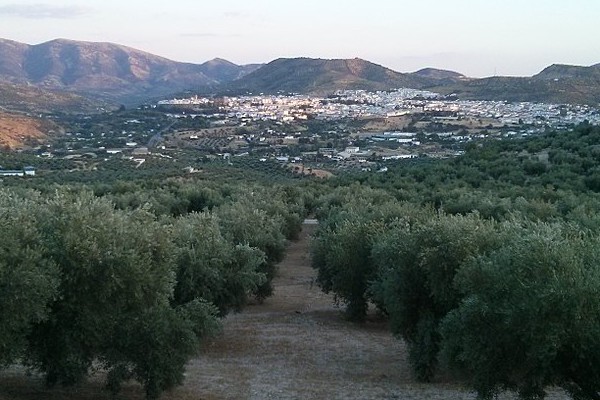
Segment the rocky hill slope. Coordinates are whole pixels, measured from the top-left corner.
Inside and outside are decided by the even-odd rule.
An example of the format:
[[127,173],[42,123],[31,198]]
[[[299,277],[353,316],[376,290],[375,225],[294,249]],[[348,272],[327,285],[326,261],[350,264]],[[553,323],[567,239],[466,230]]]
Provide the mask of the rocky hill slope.
[[130,103],[183,90],[214,86],[230,79],[235,79],[243,76],[245,72],[253,70],[256,66],[244,67],[218,59],[204,64],[181,63],[128,47],[110,43],[97,43],[57,39],[37,45],[29,45],[8,40],[0,40],[0,81],[26,85],[34,85],[41,88],[55,90],[65,90],[115,101]]
[[295,58],[288,59],[282,58],[273,61],[240,79],[223,86],[232,91],[243,91],[273,93],[278,92],[291,92],[321,94],[346,89],[383,90],[402,87],[419,88],[432,85],[435,79],[414,74],[403,74],[359,58],[351,59],[329,59]]
[[12,150],[22,148],[28,146],[34,146],[46,140],[49,134],[56,133],[59,128],[47,120],[42,120],[27,116],[0,112],[0,149],[5,149]]

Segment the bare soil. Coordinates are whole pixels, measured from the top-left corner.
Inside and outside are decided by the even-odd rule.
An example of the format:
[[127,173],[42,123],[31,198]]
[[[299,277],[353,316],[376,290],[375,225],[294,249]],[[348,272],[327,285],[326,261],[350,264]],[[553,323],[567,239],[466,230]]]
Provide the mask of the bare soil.
[[306,175],[312,175],[319,178],[323,179],[327,179],[332,177],[335,175],[331,172],[326,170],[316,169],[306,166],[302,164],[297,164],[291,163],[286,166],[294,173]]
[[46,133],[49,128],[48,126],[44,127],[43,121],[25,116],[0,112],[0,148],[9,149],[14,149],[21,148],[28,144],[37,143],[43,141],[47,137]]
[[[345,320],[340,308],[336,307],[331,296],[323,294],[315,283],[315,271],[310,267],[309,252],[310,234],[314,232],[315,225],[305,225],[299,240],[290,244],[285,260],[279,265],[279,274],[275,281],[275,295],[261,304],[250,305],[241,313],[228,316],[223,322],[223,334],[206,344],[200,355],[188,365],[185,384],[164,395],[163,399],[202,399],[206,400],[249,399],[475,399],[476,395],[444,376],[429,384],[418,384],[411,375],[404,343],[392,336],[385,321],[373,312],[364,324],[354,324]],[[101,392],[99,383],[93,381],[79,388],[46,392],[38,378],[26,378],[21,371],[0,374],[0,399],[21,400],[40,399],[107,399],[109,395]],[[125,388],[121,399],[142,399],[143,394],[139,386],[132,384]],[[548,399],[567,399],[561,392],[555,392]],[[510,394],[500,398],[512,399]]]

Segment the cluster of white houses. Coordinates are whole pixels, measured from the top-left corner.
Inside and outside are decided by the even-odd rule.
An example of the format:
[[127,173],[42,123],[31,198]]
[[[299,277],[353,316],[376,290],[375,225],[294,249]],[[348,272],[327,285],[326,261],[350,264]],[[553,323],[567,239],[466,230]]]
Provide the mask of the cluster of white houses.
[[581,123],[586,120],[593,124],[600,125],[600,112],[597,108],[584,105],[570,105],[523,102],[458,100],[454,98],[446,98],[436,93],[412,89],[401,88],[396,90],[371,92],[363,90],[350,90],[338,91],[332,96],[326,98],[303,95],[269,95],[226,97],[217,100],[213,99],[194,97],[187,99],[162,100],[157,104],[184,105],[218,104],[219,112],[213,116],[239,120],[258,121],[273,120],[283,122],[292,122],[296,120],[305,120],[312,117],[324,120],[337,120],[347,118],[382,117],[399,116],[412,113],[437,113],[434,119],[439,122],[457,120],[464,117],[477,118],[491,118],[501,123],[518,125],[525,124],[555,127],[560,125]]

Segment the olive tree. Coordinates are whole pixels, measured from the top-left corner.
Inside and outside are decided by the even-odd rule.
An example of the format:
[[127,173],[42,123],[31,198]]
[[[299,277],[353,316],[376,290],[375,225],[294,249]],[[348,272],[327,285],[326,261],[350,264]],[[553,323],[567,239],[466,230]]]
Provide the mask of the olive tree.
[[173,226],[173,237],[175,245],[176,281],[173,302],[178,305],[185,304],[196,299],[202,299],[212,303],[219,309],[221,315],[225,315],[230,310],[238,311],[246,304],[248,295],[254,291],[267,280],[265,273],[260,271],[262,265],[265,261],[265,255],[261,250],[240,244],[233,244],[222,236],[218,221],[212,214],[192,214],[178,219]]
[[375,235],[383,230],[383,224],[376,222],[353,221],[347,220],[334,230],[330,228],[321,231],[313,246],[313,267],[318,269],[317,282],[326,294],[333,291],[336,301],[340,300],[345,304],[347,316],[353,320],[361,320],[365,318],[368,307],[368,289],[370,280],[374,278],[376,272],[370,259],[372,243]]
[[212,327],[217,325],[216,308],[208,303],[196,301],[172,308],[171,301],[176,276],[173,270],[174,250],[168,227],[158,222],[153,214],[143,209],[131,210],[115,210],[111,201],[95,198],[88,194],[58,194],[42,204],[36,214],[38,228],[45,244],[43,257],[53,262],[59,270],[58,294],[49,304],[49,318],[34,324],[28,339],[26,357],[27,364],[43,372],[49,385],[78,383],[87,375],[95,362],[99,360],[108,373],[108,384],[115,392],[123,380],[136,377],[144,386],[149,398],[155,398],[162,391],[181,381],[185,364],[192,355],[200,335],[212,330],[199,327]]
[[471,260],[459,273],[456,281],[463,298],[458,307],[447,315],[442,324],[444,357],[451,367],[462,372],[483,399],[490,399],[505,389],[518,391],[521,399],[539,399],[544,397],[546,386],[562,386],[576,399],[600,400],[600,297],[597,292],[600,285],[600,238],[574,233],[572,229],[553,224],[513,230],[520,234],[495,251]]
[[286,239],[283,233],[283,220],[271,216],[265,211],[254,206],[254,204],[246,200],[241,200],[233,203],[223,205],[215,210],[223,236],[234,245],[248,246],[261,250],[265,256],[264,263],[263,261],[257,271],[265,275],[266,279],[253,293],[258,299],[263,299],[273,294],[272,280],[275,276],[276,270],[276,264],[282,260],[285,252]]
[[34,325],[48,319],[49,303],[56,297],[59,277],[56,265],[52,260],[44,257],[44,244],[33,215],[39,203],[3,190],[0,193],[0,365],[10,363],[22,357],[27,343],[26,339]]
[[359,321],[365,318],[370,300],[381,308],[381,297],[370,289],[372,281],[376,280],[381,265],[374,262],[371,251],[375,245],[386,237],[388,231],[398,224],[407,223],[425,218],[430,214],[430,210],[401,203],[389,202],[378,204],[371,203],[370,192],[366,196],[357,198],[354,202],[339,206],[335,206],[330,209],[325,219],[321,222],[312,244],[312,266],[318,270],[317,282],[326,293],[333,292],[336,298],[345,304],[347,316],[351,319]]
[[441,339],[439,328],[441,320],[460,303],[461,294],[455,289],[453,282],[457,273],[468,260],[497,246],[501,241],[493,222],[482,220],[477,214],[451,216],[440,213],[430,218],[412,223],[406,222],[397,224],[389,229],[374,246],[372,256],[379,272],[377,278],[373,281],[371,289],[389,316],[392,332],[405,340],[408,346],[410,361],[417,378],[426,381],[433,377],[437,365]]

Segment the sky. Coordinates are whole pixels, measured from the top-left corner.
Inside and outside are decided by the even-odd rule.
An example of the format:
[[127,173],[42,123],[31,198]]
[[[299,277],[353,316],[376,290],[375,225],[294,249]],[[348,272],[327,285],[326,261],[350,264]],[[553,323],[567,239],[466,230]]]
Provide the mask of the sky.
[[239,64],[263,63],[282,57],[349,58],[359,57],[401,72],[411,72],[426,67],[454,70],[472,77],[500,75],[511,76],[529,76],[554,63],[589,65],[600,63],[600,0],[301,0],[222,0],[216,1],[194,0],[0,0],[0,37],[30,44],[37,44],[57,38],[122,44],[178,61],[201,63],[218,56]]

